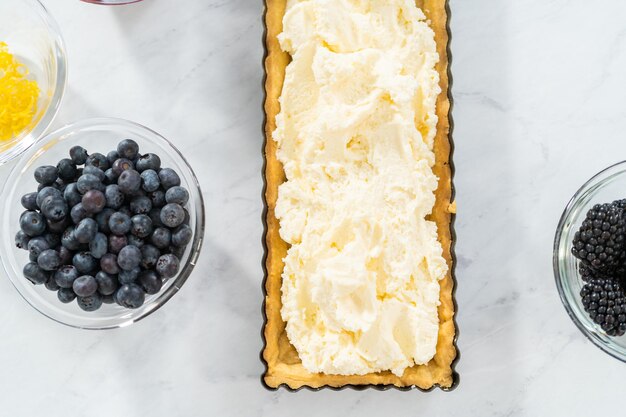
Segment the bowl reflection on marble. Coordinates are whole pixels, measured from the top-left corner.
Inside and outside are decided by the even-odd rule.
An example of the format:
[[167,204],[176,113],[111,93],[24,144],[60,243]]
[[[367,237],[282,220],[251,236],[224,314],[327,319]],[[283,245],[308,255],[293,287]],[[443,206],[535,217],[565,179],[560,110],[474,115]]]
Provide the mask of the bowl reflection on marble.
[[[1,197],[5,208],[1,220],[3,240],[0,245],[0,257],[6,273],[17,290],[30,305],[43,314],[56,321],[74,327],[88,329],[107,329],[127,326],[149,315],[168,301],[183,286],[196,264],[203,239],[205,218],[203,200],[197,178],[185,159],[172,143],[148,128],[125,120],[100,118],[81,121],[64,127],[47,135],[36,142],[20,160],[11,172],[2,192]],[[118,141],[129,137],[137,142],[142,153],[154,153],[160,156],[163,167],[172,168],[179,174],[182,186],[189,191],[190,198],[186,207],[190,215],[190,225],[194,235],[183,256],[179,273],[165,282],[161,291],[154,295],[146,295],[145,303],[138,309],[127,309],[115,304],[111,305],[104,304],[96,312],[86,312],[80,309],[76,302],[62,304],[57,298],[56,292],[49,291],[42,285],[32,285],[22,274],[23,267],[28,261],[28,252],[14,247],[13,238],[19,229],[19,218],[24,209],[20,203],[21,196],[38,188],[33,176],[35,168],[42,165],[55,165],[60,159],[68,157],[71,146],[80,145],[90,152],[106,153],[116,148]]]
[[589,209],[596,205],[626,198],[626,162],[621,162],[602,171],[589,180],[577,191],[568,204],[560,220],[557,230],[554,243],[553,264],[556,283],[561,299],[570,317],[583,334],[598,347],[610,355],[626,363],[626,336],[618,337],[609,337],[602,330],[599,325],[595,324],[584,310],[580,294],[583,284],[578,271],[578,261],[571,253],[574,235],[581,225]]

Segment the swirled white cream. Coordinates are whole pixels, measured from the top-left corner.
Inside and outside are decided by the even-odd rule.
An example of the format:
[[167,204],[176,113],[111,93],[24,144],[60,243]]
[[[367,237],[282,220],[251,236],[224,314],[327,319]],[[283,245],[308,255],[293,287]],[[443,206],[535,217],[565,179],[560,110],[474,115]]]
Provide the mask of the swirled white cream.
[[435,224],[425,219],[432,211],[438,180],[431,169],[434,163],[433,144],[437,120],[435,107],[440,88],[435,65],[438,61],[434,35],[413,0],[289,0],[283,22],[285,31],[279,36],[282,48],[292,55],[280,100],[281,108],[273,138],[278,144],[278,158],[284,165],[287,181],[280,186],[276,211],[282,238],[291,245],[285,260],[282,289],[282,317],[286,322],[288,336],[308,372],[349,375],[389,370],[400,376],[408,366],[427,363],[435,355],[438,332],[439,281],[447,271]]

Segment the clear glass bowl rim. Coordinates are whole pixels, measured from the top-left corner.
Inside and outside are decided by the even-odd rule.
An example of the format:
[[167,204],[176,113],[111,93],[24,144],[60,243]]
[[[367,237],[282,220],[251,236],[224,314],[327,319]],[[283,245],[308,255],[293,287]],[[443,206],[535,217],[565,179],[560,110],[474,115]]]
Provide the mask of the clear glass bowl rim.
[[108,6],[119,6],[126,5],[139,2],[143,0],[109,0],[110,2],[106,2],[107,0],[80,0],[84,2],[92,4]]
[[[189,170],[193,183],[188,184],[196,189],[199,200],[195,212],[195,219],[196,225],[189,255],[185,263],[181,265],[181,269],[175,277],[170,279],[172,283],[169,287],[161,292],[153,307],[144,311],[141,315],[129,318],[114,324],[99,326],[86,326],[66,322],[53,317],[40,309],[19,289],[14,280],[20,278],[12,276],[12,272],[6,264],[4,260],[0,259],[0,263],[10,282],[23,299],[34,309],[46,317],[56,322],[73,328],[89,330],[105,330],[126,327],[139,321],[150,315],[159,309],[165,304],[180,290],[191,274],[197,262],[204,240],[205,226],[205,209],[204,200],[198,179],[190,164],[174,144],[157,132],[139,123],[119,118],[100,117],[80,120],[63,126],[39,138],[33,145],[39,147],[60,136],[70,133],[75,133],[96,126],[116,125],[121,126],[126,126],[142,130],[164,142],[174,151],[179,159]],[[4,196],[11,179],[18,174],[19,164],[17,164],[10,172],[4,184],[0,189],[0,196]],[[13,237],[7,236],[11,241]]]
[[623,362],[626,362],[626,352],[620,352],[613,348],[606,340],[599,336],[599,332],[592,332],[584,325],[578,317],[574,307],[570,304],[564,287],[564,283],[568,278],[562,274],[560,266],[561,260],[559,254],[561,249],[562,237],[565,230],[565,226],[570,220],[574,210],[579,202],[588,192],[593,191],[600,185],[617,175],[626,172],[626,161],[621,161],[610,166],[602,170],[593,176],[580,187],[569,201],[562,214],[558,224],[555,236],[553,248],[553,270],[556,284],[560,299],[570,318],[581,332],[589,340],[597,347],[607,354]]

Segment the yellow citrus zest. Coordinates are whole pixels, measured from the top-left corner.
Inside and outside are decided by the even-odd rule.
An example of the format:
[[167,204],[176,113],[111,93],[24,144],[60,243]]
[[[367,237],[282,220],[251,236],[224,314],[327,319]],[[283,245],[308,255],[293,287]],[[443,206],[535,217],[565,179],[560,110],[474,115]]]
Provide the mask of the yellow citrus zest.
[[26,128],[30,125],[37,111],[37,104],[40,92],[37,82],[28,78],[29,71],[27,67],[21,63],[10,53],[6,43],[0,41],[0,141],[8,141],[15,137]]

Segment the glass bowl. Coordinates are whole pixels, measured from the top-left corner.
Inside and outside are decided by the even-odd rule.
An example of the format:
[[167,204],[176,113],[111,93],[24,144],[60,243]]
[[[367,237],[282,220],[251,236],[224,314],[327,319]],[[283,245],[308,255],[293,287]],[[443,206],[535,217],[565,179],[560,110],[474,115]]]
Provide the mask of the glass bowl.
[[59,108],[65,88],[67,73],[67,67],[65,47],[57,24],[42,4],[37,0],[1,0],[0,5],[0,40],[8,45],[9,50],[21,63],[25,64],[38,83],[40,92],[36,113],[29,127],[15,137],[8,141],[0,143],[0,164],[5,163],[28,149],[39,137],[43,135],[52,122]]
[[618,337],[610,337],[605,334],[600,327],[592,321],[584,310],[581,299],[579,294],[583,283],[578,270],[578,261],[571,253],[573,239],[576,232],[580,227],[589,209],[596,204],[608,203],[626,198],[626,161],[614,165],[602,171],[590,179],[577,191],[568,204],[560,220],[556,233],[554,245],[553,264],[556,283],[561,300],[570,317],[583,334],[598,347],[610,355],[626,363],[626,336]]
[[[141,125],[124,120],[100,118],[81,121],[61,128],[40,139],[23,156],[11,172],[0,195],[5,208],[0,220],[4,238],[0,244],[0,258],[7,275],[17,290],[28,303],[42,314],[60,323],[82,329],[107,329],[127,326],[147,316],[165,304],[184,284],[196,264],[203,240],[205,219],[203,199],[196,176],[185,159],[173,144],[155,132]],[[37,186],[33,176],[35,168],[42,165],[55,165],[60,159],[69,157],[68,152],[72,146],[79,145],[91,152],[105,153],[116,148],[118,141],[131,137],[137,142],[142,153],[152,152],[158,154],[162,161],[162,166],[174,169],[180,176],[182,185],[189,191],[190,197],[186,207],[190,215],[190,223],[194,236],[183,255],[179,273],[165,282],[161,291],[154,295],[146,295],[144,306],[133,310],[114,305],[103,304],[96,312],[86,312],[80,309],[76,302],[62,304],[57,298],[56,292],[47,290],[44,285],[33,285],[21,275],[23,267],[28,261],[28,252],[15,247],[13,238],[19,229],[19,218],[24,209],[20,203],[21,195],[35,190]]]
[[83,2],[101,5],[122,5],[140,2],[141,0],[82,0]]

